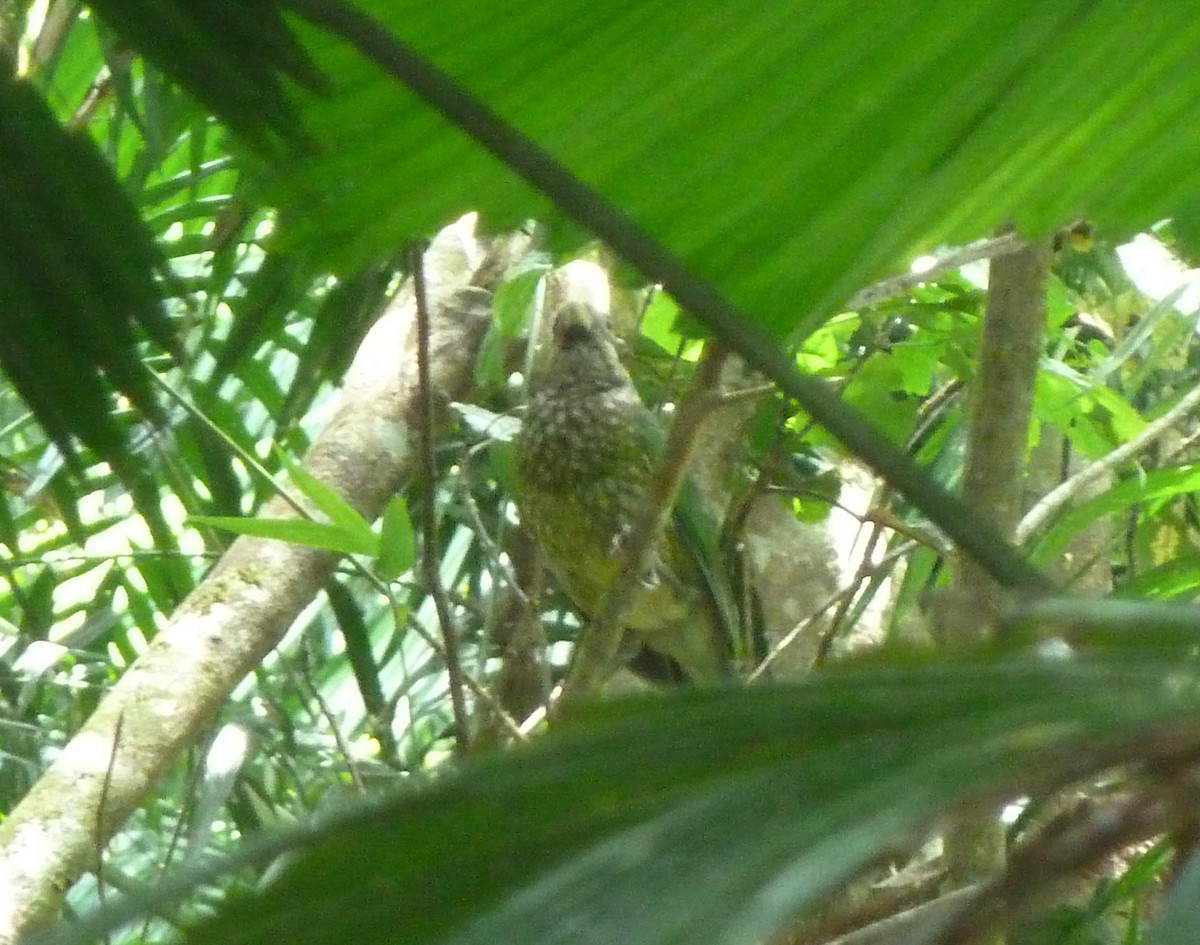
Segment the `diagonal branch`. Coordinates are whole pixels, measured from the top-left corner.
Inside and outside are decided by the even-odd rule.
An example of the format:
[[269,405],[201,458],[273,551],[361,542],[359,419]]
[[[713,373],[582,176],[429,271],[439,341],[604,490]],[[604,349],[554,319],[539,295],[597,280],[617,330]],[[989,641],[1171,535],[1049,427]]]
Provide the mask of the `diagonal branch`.
[[1014,533],[1017,544],[1023,544],[1039,532],[1044,525],[1084,490],[1135,456],[1200,405],[1200,384],[1184,396],[1165,413],[1147,425],[1127,442],[1079,471],[1043,497],[1021,520]]
[[[180,755],[216,717],[233,689],[271,650],[324,585],[338,559],[330,553],[291,544],[242,535],[179,608],[145,652],[108,693],[93,714],[0,828],[0,944],[9,945],[56,916],[65,891],[83,872],[96,868],[98,853]],[[305,459],[306,469],[341,492],[367,519],[376,517],[413,467],[417,401],[414,296],[406,284],[369,333],[348,373],[334,416]],[[439,271],[434,293],[433,385],[450,395],[470,384],[474,355],[490,312],[490,293],[469,285],[472,278],[489,288],[499,279],[495,260],[516,245],[501,243],[481,276],[466,262],[456,271]],[[276,497],[261,512],[272,518],[297,517],[296,511]],[[460,226],[446,240],[470,240],[468,258],[479,255],[473,234],[464,237]],[[435,241],[434,250],[446,257],[446,246]]]

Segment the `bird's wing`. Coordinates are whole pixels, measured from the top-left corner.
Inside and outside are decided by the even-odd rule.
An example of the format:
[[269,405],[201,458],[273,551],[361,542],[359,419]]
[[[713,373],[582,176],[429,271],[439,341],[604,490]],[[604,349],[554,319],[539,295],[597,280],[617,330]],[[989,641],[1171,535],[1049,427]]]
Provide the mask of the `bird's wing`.
[[[718,642],[730,658],[743,655],[741,624],[734,594],[721,552],[719,530],[707,509],[696,483],[689,477],[684,479],[673,510],[673,521],[680,551],[702,579],[702,589],[708,599],[717,622],[721,638]],[[665,433],[652,412],[643,407],[637,422],[639,433],[646,445],[648,454],[657,462],[664,455]]]

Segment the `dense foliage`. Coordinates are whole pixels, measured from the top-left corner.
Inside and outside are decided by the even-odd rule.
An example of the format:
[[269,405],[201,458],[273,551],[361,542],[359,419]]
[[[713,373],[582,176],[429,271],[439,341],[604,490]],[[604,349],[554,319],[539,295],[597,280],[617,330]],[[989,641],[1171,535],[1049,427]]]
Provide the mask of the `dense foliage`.
[[[55,816],[22,804],[46,772],[69,763],[80,728],[185,610],[217,612],[226,589],[210,571],[239,532],[345,554],[264,661],[216,705],[121,825],[88,812],[100,865],[65,880],[72,921],[117,904],[112,941],[269,941],[544,942],[821,941],[939,895],[941,820],[949,810],[1006,811],[1011,870],[922,920],[922,942],[1008,924],[1022,942],[1187,942],[1196,936],[1192,767],[1200,750],[1191,602],[1200,584],[1195,488],[1196,292],[1183,261],[1196,251],[1194,22],[1159,5],[994,3],[767,5],[708,0],[683,24],[673,3],[359,4],[576,175],[561,186],[514,159],[399,47],[380,46],[340,3],[0,2],[0,313],[0,444],[5,470],[0,529],[0,842],[18,860],[10,827]],[[776,669],[734,686],[598,701],[547,727],[539,715],[581,629],[564,596],[543,583],[513,507],[511,439],[554,271],[583,258],[604,274],[640,393],[666,417],[682,402],[713,332],[748,361],[731,453],[714,462],[728,481],[728,543],[755,538],[742,504],[765,494],[816,543],[772,549],[797,573],[829,551],[837,565],[792,579],[806,605],[762,644]],[[413,464],[396,499],[365,516],[358,496],[339,495],[302,465],[316,437],[339,417],[338,387],[371,323],[411,293],[415,245],[447,227],[424,263],[436,283],[445,257],[519,245],[490,282],[489,325],[466,354],[468,382],[439,414],[432,480]],[[988,301],[986,261],[1012,249],[995,228],[1012,219],[1021,237],[1054,245],[1028,449],[1027,516],[1013,543],[967,550],[1015,593],[999,646],[946,644],[942,612],[958,561],[946,536],[987,536],[992,510],[957,505]],[[314,521],[262,513],[281,491],[309,505]],[[114,748],[98,771],[114,783],[128,776]],[[1023,574],[1074,595],[1038,599]],[[931,271],[887,283],[922,252]],[[598,209],[580,211],[578,183],[594,186]],[[434,528],[437,583],[421,565]],[[119,716],[112,742],[142,735]],[[459,643],[447,659],[445,602]],[[1123,68],[1095,68],[1119,49]],[[1064,481],[1063,501],[1037,504]]]

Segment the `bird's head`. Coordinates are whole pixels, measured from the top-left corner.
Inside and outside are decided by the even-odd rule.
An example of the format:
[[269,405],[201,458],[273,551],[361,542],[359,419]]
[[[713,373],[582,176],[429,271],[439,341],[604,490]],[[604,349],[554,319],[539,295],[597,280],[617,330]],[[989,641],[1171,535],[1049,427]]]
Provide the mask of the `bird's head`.
[[562,304],[553,314],[553,324],[552,328],[554,344],[558,350],[563,351],[583,345],[594,345],[607,341],[611,344],[613,339],[607,316],[583,302],[573,301]]
[[630,378],[619,358],[618,349],[619,342],[609,326],[608,317],[587,303],[572,300],[561,305],[552,313],[552,344],[547,373],[552,378],[599,387],[617,387],[631,384]]

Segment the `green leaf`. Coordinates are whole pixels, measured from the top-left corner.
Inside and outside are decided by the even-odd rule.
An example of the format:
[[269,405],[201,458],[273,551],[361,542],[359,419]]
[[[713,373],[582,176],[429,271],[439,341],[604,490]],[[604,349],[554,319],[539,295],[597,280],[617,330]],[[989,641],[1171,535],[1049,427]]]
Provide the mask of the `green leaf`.
[[[434,5],[371,0],[358,5],[604,194],[777,338],[809,330],[858,288],[905,266],[912,255],[944,241],[961,244],[1012,218],[1024,234],[1041,235],[1085,212],[1099,227],[1124,233],[1176,213],[1190,235],[1200,226],[1189,142],[1200,135],[1200,118],[1187,106],[1200,92],[1192,60],[1200,29],[1188,8],[1170,3],[1135,9],[1119,3],[982,0],[966,8],[946,3],[789,3],[748,6],[736,0],[701,0],[681,22],[675,2],[450,1]],[[299,213],[292,238],[322,242],[350,266],[473,205],[500,227],[543,214],[544,203],[482,149],[335,41],[317,36],[308,45],[313,57],[346,93],[305,102],[306,124],[326,147],[314,159],[290,165],[283,200]],[[881,35],[904,39],[880,46]]]
[[406,500],[403,496],[395,496],[388,503],[383,513],[381,531],[379,542],[380,551],[375,564],[376,570],[385,581],[392,581],[413,567],[416,557],[414,532]]
[[1163,600],[1176,598],[1193,593],[1200,587],[1200,555],[1192,552],[1182,554],[1170,561],[1139,574],[1121,586],[1121,596],[1132,597],[1142,597],[1154,600]]
[[370,525],[356,509],[352,506],[335,490],[314,476],[282,450],[277,450],[278,455],[290,478],[305,496],[335,525],[361,547],[370,547],[379,540]]
[[[88,137],[67,134],[29,84],[7,74],[0,78],[0,269],[0,293],[5,297],[5,331],[0,334],[0,363],[67,459],[74,459],[76,435],[121,471],[130,473],[124,433],[112,417],[114,390],[123,393],[145,416],[158,419],[163,415],[137,352],[138,328],[168,349],[175,344],[164,316],[153,272],[164,262],[132,205]],[[31,359],[36,351],[55,352],[34,364]]]
[[683,343],[683,337],[676,328],[680,312],[678,305],[665,293],[660,291],[654,293],[642,316],[641,329],[643,335],[658,344],[664,351],[671,352],[678,351]]
[[217,0],[189,0],[185,2],[161,2],[157,0],[98,0],[90,5],[100,17],[213,110],[264,153],[280,156],[307,143],[295,109],[293,82],[311,89],[322,89],[326,84],[285,24],[280,4],[271,1],[232,6]]
[[1200,465],[1190,464],[1182,466],[1154,471],[1126,479],[1105,492],[1077,506],[1062,516],[1034,547],[1032,558],[1037,562],[1046,563],[1055,559],[1077,534],[1100,518],[1122,512],[1137,504],[1155,504],[1200,489]]
[[549,261],[543,256],[534,256],[523,271],[502,283],[495,293],[492,304],[495,323],[504,339],[512,340],[528,330],[541,282],[550,267]]
[[377,555],[379,548],[379,539],[368,529],[369,540],[356,530],[350,531],[340,526],[300,519],[269,519],[244,517],[192,515],[188,517],[188,522],[220,528],[238,534],[278,540],[344,554]]
[[483,390],[502,387],[505,379],[504,364],[507,345],[497,324],[493,322],[488,328],[481,342],[474,369],[474,381],[477,388]]
[[1152,336],[1158,326],[1167,318],[1175,314],[1175,306],[1187,289],[1187,285],[1180,285],[1161,300],[1142,318],[1132,327],[1108,357],[1104,359],[1091,370],[1088,376],[1089,386],[1094,387],[1102,384],[1131,357],[1142,348],[1152,344]]
[[592,707],[564,728],[510,752],[477,759],[422,790],[352,811],[241,859],[263,859],[292,844],[304,850],[272,883],[234,901],[189,933],[189,943],[383,943],[479,945],[498,942],[746,945],[768,938],[902,837],[916,843],[922,829],[968,800],[995,800],[1082,777],[1135,757],[1150,738],[1189,758],[1200,736],[1200,694],[1182,681],[1187,640],[1157,653],[1119,645],[1082,659],[931,661],[901,656],[842,664],[797,687],[688,691]]

